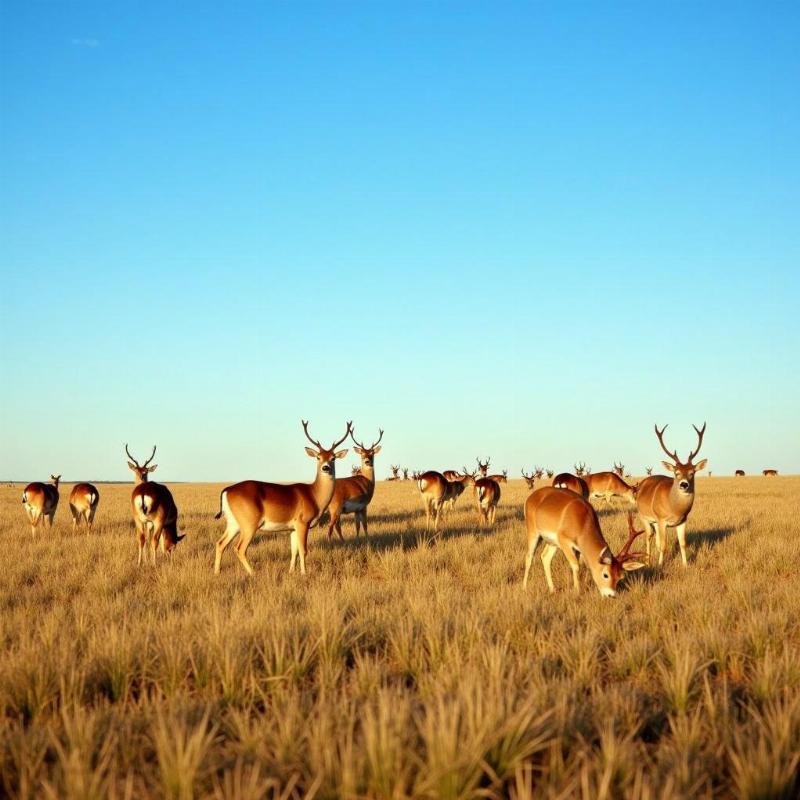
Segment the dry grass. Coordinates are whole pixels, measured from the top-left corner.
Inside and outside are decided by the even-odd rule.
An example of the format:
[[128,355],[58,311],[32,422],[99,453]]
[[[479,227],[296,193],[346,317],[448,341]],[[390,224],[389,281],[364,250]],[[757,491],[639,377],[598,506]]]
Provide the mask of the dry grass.
[[[689,524],[690,568],[681,569],[676,544],[664,569],[637,572],[616,601],[602,600],[583,569],[583,594],[572,594],[565,560],[553,562],[559,593],[549,597],[538,558],[527,593],[521,589],[525,540],[521,510],[526,491],[521,481],[505,486],[494,533],[479,533],[476,513],[463,498],[442,540],[434,548],[423,544],[421,506],[413,483],[380,483],[373,501],[369,541],[328,542],[312,533],[308,576],[288,575],[289,536],[262,535],[249,550],[258,574],[249,581],[229,550],[218,579],[212,573],[219,486],[174,485],[186,533],[173,561],[138,569],[128,503],[131,486],[104,486],[94,535],[70,533],[65,485],[55,527],[32,539],[20,506],[20,487],[0,489],[0,541],[7,556],[0,587],[0,796],[90,798],[496,797],[539,798],[797,797],[800,787],[800,528],[796,518],[800,478],[699,479],[697,502]],[[602,514],[603,529],[614,548],[625,536],[624,514]]]

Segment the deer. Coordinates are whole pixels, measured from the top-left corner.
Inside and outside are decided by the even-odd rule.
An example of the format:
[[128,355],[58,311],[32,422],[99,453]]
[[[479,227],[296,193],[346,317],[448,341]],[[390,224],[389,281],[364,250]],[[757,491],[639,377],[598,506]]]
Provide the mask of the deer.
[[487,476],[489,478],[499,483],[507,483],[508,477],[508,470],[502,470],[501,474],[495,474]]
[[441,473],[446,480],[451,481],[456,481],[461,477],[461,473],[457,470],[448,469]]
[[521,474],[527,485],[527,488],[531,490],[534,489],[535,483],[537,479],[541,475],[537,475],[537,471],[535,469],[531,474],[527,474],[523,468]]
[[490,460],[488,457],[485,462],[481,462],[480,458],[475,458],[478,465],[478,475],[481,477],[487,477],[489,465],[490,465]]
[[569,473],[560,473],[553,478],[552,487],[567,489],[581,496],[587,500],[589,496],[589,489],[586,481],[583,477]]
[[596,586],[604,598],[616,597],[618,584],[627,572],[640,569],[646,565],[640,560],[643,554],[630,552],[631,543],[645,531],[634,529],[632,512],[628,514],[629,537],[617,555],[613,555],[602,533],[596,511],[589,502],[573,491],[552,487],[543,487],[533,492],[527,499],[525,505],[525,518],[527,533],[527,549],[523,587],[526,589],[534,553],[540,540],[544,539],[545,544],[541,557],[550,594],[555,592],[550,563],[560,549],[571,566],[574,591],[580,593],[579,574],[579,556],[586,562]]
[[94,518],[99,502],[100,496],[96,487],[90,483],[77,483],[70,492],[69,503],[72,518],[73,532],[77,530],[82,521],[86,524],[87,532],[92,530]]
[[43,517],[47,527],[52,528],[53,520],[59,501],[59,489],[60,475],[50,475],[51,483],[34,482],[27,485],[22,494],[22,505],[30,521],[32,535],[36,535],[36,530]]
[[305,436],[314,447],[305,447],[306,454],[317,461],[314,482],[282,484],[252,480],[246,480],[224,488],[220,494],[220,508],[214,519],[226,518],[226,529],[216,544],[214,574],[220,574],[222,555],[230,543],[238,536],[234,551],[247,575],[252,577],[254,570],[247,558],[247,550],[256,532],[262,530],[273,532],[289,532],[291,557],[289,571],[294,573],[299,555],[300,575],[306,576],[307,541],[309,529],[316,526],[332,500],[336,483],[335,462],[347,455],[348,449],[336,449],[351,435],[352,423],[348,421],[344,435],[326,448],[319,441],[312,438],[308,430],[309,421],[301,420]]
[[358,465],[354,465],[352,466],[351,467],[351,476],[357,476],[361,474],[361,467]]
[[588,499],[604,499],[609,506],[614,498],[621,497],[634,505],[636,500],[636,487],[631,485],[616,471],[606,471],[586,475],[582,478],[588,489]]
[[494,525],[496,510],[501,494],[501,490],[499,482],[493,477],[480,477],[476,479],[473,474],[472,479],[473,488],[479,517],[479,523],[481,527],[490,527]]
[[778,475],[778,470],[769,468],[770,469],[766,469],[762,470],[762,475],[766,477],[774,477]]
[[579,463],[574,465],[575,475],[580,478],[591,473],[591,467],[587,468],[584,462]]
[[143,561],[145,545],[149,538],[152,565],[156,564],[156,551],[160,544],[161,552],[170,555],[175,547],[186,535],[179,535],[177,526],[178,510],[170,490],[165,486],[150,480],[149,475],[157,469],[158,464],[151,464],[156,452],[155,444],[149,458],[142,465],[131,455],[127,443],[124,448],[129,459],[128,466],[134,474],[135,485],[131,495],[131,507],[138,540],[138,567]]
[[745,477],[746,474],[744,470],[740,469],[736,469],[734,473],[735,477]]
[[624,464],[620,463],[619,464],[615,461],[612,468],[612,472],[621,478],[624,478],[625,472]]
[[651,476],[652,475],[653,467],[652,466],[648,466],[647,468],[646,466],[646,474],[647,476]]
[[439,520],[443,518],[446,511],[451,510],[467,485],[474,482],[474,473],[468,473],[464,466],[464,474],[457,477],[453,480],[448,480],[443,473],[432,470],[423,472],[418,478],[417,483],[423,502],[426,514],[426,532],[430,530],[431,524],[435,535],[438,531]]
[[554,470],[550,469],[546,469],[546,474],[548,479],[553,479],[554,475]]
[[355,529],[356,537],[360,536],[360,528],[363,527],[365,536],[368,535],[367,516],[367,509],[373,497],[375,486],[374,458],[381,449],[380,445],[384,432],[381,428],[378,439],[368,447],[356,440],[354,434],[354,429],[350,429],[350,436],[355,446],[354,449],[361,459],[360,475],[336,480],[333,495],[328,506],[330,517],[328,533],[330,539],[335,528],[340,539],[344,539],[341,529],[341,514],[354,514]]
[[693,463],[701,448],[706,427],[705,422],[700,429],[693,425],[698,438],[697,447],[690,452],[686,460],[682,461],[676,451],[668,451],[663,438],[667,425],[660,430],[655,424],[655,432],[661,447],[671,460],[661,462],[673,476],[657,475],[645,478],[638,485],[636,499],[639,517],[645,528],[647,553],[649,559],[651,539],[655,530],[659,552],[659,565],[663,564],[666,548],[666,527],[675,528],[680,549],[683,566],[687,567],[685,534],[686,522],[693,505],[695,474],[706,466],[707,459]]
[[390,481],[397,481],[401,479],[399,474],[400,470],[400,465],[391,465],[390,467],[391,471],[391,475],[385,480]]

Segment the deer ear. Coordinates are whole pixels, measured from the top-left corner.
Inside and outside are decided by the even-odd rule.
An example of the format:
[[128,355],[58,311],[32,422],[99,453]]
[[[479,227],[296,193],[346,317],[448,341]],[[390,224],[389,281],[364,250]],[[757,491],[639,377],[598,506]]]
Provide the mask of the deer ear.
[[317,451],[309,447],[305,447],[305,450],[308,456],[316,459],[318,454]]
[[613,557],[608,547],[606,547],[601,551],[600,558],[600,563],[605,565],[609,565],[613,563]]
[[703,459],[702,461],[695,465],[695,471],[700,471],[704,469],[706,467],[707,463],[707,459]]
[[334,457],[337,459],[341,459],[345,457],[348,453],[348,449],[344,449],[335,453]]
[[675,473],[674,472],[675,467],[674,466],[671,462],[663,461],[661,462],[665,469],[671,473]]
[[158,464],[147,467],[148,474],[153,472],[157,469],[158,465],[156,465]]
[[626,572],[635,571],[642,568],[646,566],[644,562],[633,560],[630,560],[623,562],[622,567]]
[[355,447],[353,448],[354,452],[360,455],[363,455],[364,451],[361,447],[357,446],[353,446]]
[[382,448],[379,444],[377,447],[373,448],[373,453],[374,455],[380,452]]
[[127,462],[127,463],[130,469],[135,471],[138,468],[130,461]]

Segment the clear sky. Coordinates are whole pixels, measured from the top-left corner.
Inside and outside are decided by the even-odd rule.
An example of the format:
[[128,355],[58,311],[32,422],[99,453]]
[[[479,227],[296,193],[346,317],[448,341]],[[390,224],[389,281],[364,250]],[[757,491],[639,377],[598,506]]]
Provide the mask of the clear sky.
[[588,462],[596,471],[621,458],[635,473],[660,460],[652,424],[669,422],[668,441],[686,452],[695,439],[690,424],[709,421],[704,453],[717,474],[737,468],[797,471],[800,454],[798,351],[800,343],[800,8],[797,3],[417,3],[75,3],[2,0],[0,18],[0,477],[129,478],[122,443],[144,455],[157,442],[160,480],[305,479],[313,474],[299,420],[309,418],[314,435],[330,441],[351,417],[365,439],[386,428],[380,475],[393,463],[442,470],[488,455],[498,469]]

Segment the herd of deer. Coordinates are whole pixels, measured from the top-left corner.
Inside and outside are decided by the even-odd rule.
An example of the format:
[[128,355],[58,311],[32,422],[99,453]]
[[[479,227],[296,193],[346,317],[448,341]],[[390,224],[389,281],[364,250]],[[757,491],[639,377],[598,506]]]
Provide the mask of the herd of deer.
[[[568,560],[578,590],[579,556],[585,561],[602,596],[615,597],[617,585],[626,572],[644,567],[643,556],[649,560],[653,535],[659,551],[659,566],[665,561],[667,527],[676,530],[683,566],[687,566],[685,532],[687,519],[693,505],[695,474],[706,466],[706,458],[695,464],[707,426],[700,428],[693,426],[698,436],[697,446],[684,461],[664,443],[665,428],[655,430],[660,446],[671,460],[661,462],[670,475],[652,475],[652,467],[638,484],[631,483],[623,465],[615,463],[612,471],[593,473],[583,465],[575,465],[575,473],[547,473],[549,484],[535,488],[546,472],[538,467],[530,474],[521,472],[531,492],[524,504],[527,544],[523,585],[527,584],[533,556],[540,541],[545,540],[541,557],[549,590],[554,591],[550,561],[559,549]],[[290,571],[294,570],[299,555],[300,571],[305,575],[308,532],[328,513],[328,537],[335,531],[342,538],[341,515],[354,514],[356,535],[368,532],[367,511],[375,490],[374,458],[380,451],[384,430],[369,447],[356,440],[352,423],[348,421],[344,435],[327,448],[309,434],[307,421],[301,423],[311,446],[305,452],[316,461],[316,476],[312,483],[279,484],[248,480],[224,488],[220,495],[220,509],[214,519],[225,518],[225,531],[216,543],[214,571],[219,574],[223,552],[235,539],[234,551],[248,575],[254,573],[245,553],[257,531],[290,531]],[[425,508],[426,530],[438,535],[439,523],[468,487],[472,487],[480,526],[492,526],[501,494],[500,484],[507,482],[507,473],[488,475],[489,460],[476,459],[477,469],[413,472]],[[168,555],[184,536],[177,533],[178,510],[168,487],[150,480],[156,448],[141,465],[124,445],[129,467],[136,477],[130,503],[138,541],[138,564],[142,562],[148,541],[153,564],[159,547]],[[591,500],[610,502],[618,497],[634,506],[644,528],[635,530],[632,511],[628,512],[629,538],[615,557],[601,532],[599,519]],[[21,497],[34,534],[42,518],[51,528],[59,499],[59,476],[51,475],[52,483],[30,483]],[[97,488],[88,482],[74,485],[69,500],[74,530],[83,522],[91,530],[100,497]],[[334,463],[347,455],[348,449],[338,449],[350,437],[360,461],[357,474],[337,480]],[[635,538],[646,532],[646,553],[629,552]],[[399,479],[400,467],[392,467],[393,479]],[[777,470],[764,470],[763,475],[777,475]]]

